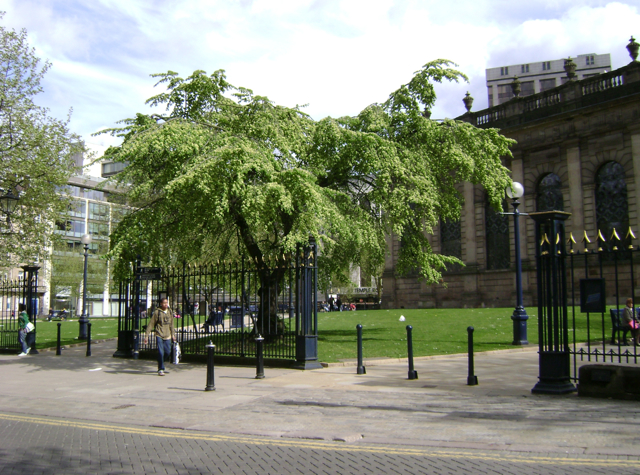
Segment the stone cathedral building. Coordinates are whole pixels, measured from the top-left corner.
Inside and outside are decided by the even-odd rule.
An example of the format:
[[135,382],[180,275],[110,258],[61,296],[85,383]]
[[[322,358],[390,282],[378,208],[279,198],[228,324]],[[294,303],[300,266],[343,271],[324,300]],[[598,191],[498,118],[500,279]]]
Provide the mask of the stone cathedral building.
[[[579,244],[585,232],[594,243],[599,230],[609,239],[614,228],[624,241],[630,226],[640,239],[640,181],[640,135],[640,64],[637,60],[639,44],[632,37],[627,47],[632,61],[622,68],[580,80],[575,75],[576,64],[570,59],[565,61],[566,81],[560,86],[524,97],[520,96],[520,82],[516,77],[512,83],[514,98],[500,105],[476,112],[471,111],[472,98],[467,94],[463,101],[468,112],[457,118],[483,128],[497,128],[504,135],[518,141],[512,150],[513,158],[505,158],[504,163],[512,172],[513,180],[522,183],[525,189],[519,210],[527,213],[555,209],[572,213],[566,224],[567,236],[571,231]],[[394,270],[400,243],[395,235],[388,239],[389,250],[383,277],[383,308],[479,307],[509,307],[515,304],[515,271],[513,217],[499,214],[488,206],[485,194],[481,187],[465,182],[461,189],[464,201],[461,219],[457,222],[442,222],[430,238],[434,251],[456,256],[465,263],[465,267],[449,270],[444,275],[445,285],[428,285],[411,276],[399,277]],[[524,300],[525,307],[535,304],[535,227],[532,219],[523,216],[520,220]],[[504,200],[504,211],[513,211],[509,201]]]

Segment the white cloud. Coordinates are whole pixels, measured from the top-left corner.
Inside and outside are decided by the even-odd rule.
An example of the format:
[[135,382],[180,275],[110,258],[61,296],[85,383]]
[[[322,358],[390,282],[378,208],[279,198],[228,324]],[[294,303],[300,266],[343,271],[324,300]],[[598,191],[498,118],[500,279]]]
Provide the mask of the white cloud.
[[308,111],[314,118],[355,114],[372,102],[383,100],[425,63],[439,57],[453,60],[470,76],[471,84],[436,85],[439,97],[433,117],[454,117],[464,112],[461,100],[467,90],[476,98],[474,110],[486,107],[485,67],[553,59],[589,52],[611,53],[614,68],[630,61],[624,48],[631,33],[640,36],[640,15],[635,2],[608,2],[604,0],[550,0],[514,3],[510,0],[462,0],[447,3],[434,0],[158,0],[100,0],[92,3],[79,0],[0,0],[0,10],[8,11],[3,24],[16,28],[26,26],[32,43],[42,57],[49,58],[54,66],[47,76],[42,101],[57,116],[63,118],[71,105],[74,109],[71,125],[98,151],[113,143],[89,137],[90,133],[147,109],[143,102],[156,92],[149,74],[173,69],[184,76],[199,68],[208,72],[225,68],[230,83],[247,87],[284,105],[310,103]]

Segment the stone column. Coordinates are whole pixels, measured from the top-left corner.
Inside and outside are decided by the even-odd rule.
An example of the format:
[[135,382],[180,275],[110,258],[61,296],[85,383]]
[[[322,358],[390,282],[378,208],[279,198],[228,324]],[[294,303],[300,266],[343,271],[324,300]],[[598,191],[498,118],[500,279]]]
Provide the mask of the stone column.
[[463,259],[466,266],[467,273],[463,275],[464,294],[463,298],[469,305],[474,306],[479,305],[477,266],[476,216],[474,184],[465,181],[463,192],[464,200],[464,204],[462,212],[464,219],[464,226],[462,230],[462,239],[464,252]]
[[632,129],[631,138],[631,144],[633,165],[635,194],[635,213],[629,213],[630,216],[636,216],[636,222],[631,224],[633,228],[637,229],[640,225],[640,219],[637,214],[640,210],[640,127],[636,127],[635,129]]
[[584,224],[583,195],[580,151],[578,143],[574,143],[569,146],[566,151],[567,159],[567,165],[569,185],[569,196],[572,214],[570,219],[571,225],[569,231],[573,232],[575,238],[584,231]]

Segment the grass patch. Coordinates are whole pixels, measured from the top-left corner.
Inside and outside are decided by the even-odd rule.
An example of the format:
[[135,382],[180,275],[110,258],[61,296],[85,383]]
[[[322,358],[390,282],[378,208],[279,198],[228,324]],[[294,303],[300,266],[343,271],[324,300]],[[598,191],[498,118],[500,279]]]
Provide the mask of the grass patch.
[[[61,346],[86,342],[86,340],[78,340],[79,326],[78,320],[55,321],[50,322],[39,320],[37,323],[37,331],[36,344],[37,348],[47,348],[56,347],[57,343],[57,323],[61,323]],[[92,340],[99,340],[117,337],[118,318],[96,318],[90,320],[91,325]]]
[[[412,325],[414,356],[423,356],[462,353],[467,351],[467,326],[474,326],[474,350],[478,352],[513,348],[513,324],[511,317],[514,308],[487,308],[483,309],[407,309],[373,310],[350,312],[323,312],[318,314],[318,352],[320,361],[333,362],[357,357],[356,338],[356,324],[363,324],[363,353],[365,358],[379,357],[402,358],[407,356],[406,325]],[[531,308],[527,310],[529,316],[527,334],[530,345],[538,345],[538,329],[537,308]],[[577,342],[587,341],[587,315],[575,313],[575,337]],[[590,317],[589,324],[591,341],[602,340],[603,318],[599,313]],[[604,318],[605,339],[611,337],[611,322],[607,308]],[[569,308],[569,339],[573,343],[573,318]],[[400,315],[405,315],[406,322],[399,322]]]

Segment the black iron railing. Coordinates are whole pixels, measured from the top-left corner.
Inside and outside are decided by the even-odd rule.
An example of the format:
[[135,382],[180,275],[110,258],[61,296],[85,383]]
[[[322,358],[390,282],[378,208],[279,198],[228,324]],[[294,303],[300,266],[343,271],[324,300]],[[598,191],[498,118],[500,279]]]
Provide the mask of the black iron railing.
[[640,264],[639,250],[632,244],[636,237],[631,229],[621,235],[614,228],[610,237],[605,237],[601,231],[592,240],[585,231],[579,244],[571,233],[565,237],[564,221],[570,214],[554,211],[530,214],[537,222],[536,231],[538,243],[536,255],[540,360],[540,392],[561,392],[570,387],[569,380],[577,381],[579,366],[585,362],[600,362],[638,364],[640,360],[639,347],[634,346],[633,332],[623,319],[623,312],[629,298],[636,314],[640,311],[640,295],[635,287]]
[[118,350],[115,356],[143,356],[156,350],[155,338],[149,338],[145,344],[139,334],[144,332],[160,299],[167,298],[174,317],[174,325],[183,356],[206,355],[208,342],[214,342],[216,355],[246,358],[256,358],[256,336],[264,337],[263,350],[266,359],[296,360],[300,363],[317,360],[317,312],[316,285],[317,275],[315,242],[310,242],[309,246],[300,247],[296,254],[275,256],[256,262],[245,258],[237,261],[203,265],[187,265],[164,268],[143,268],[139,261],[132,269],[131,275],[120,283],[120,296],[118,332]]

